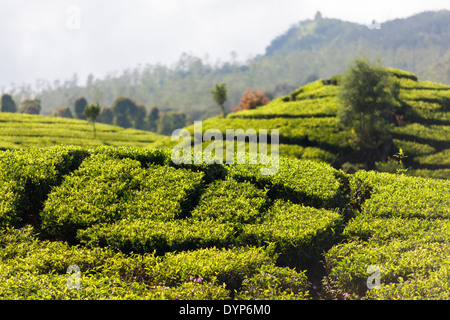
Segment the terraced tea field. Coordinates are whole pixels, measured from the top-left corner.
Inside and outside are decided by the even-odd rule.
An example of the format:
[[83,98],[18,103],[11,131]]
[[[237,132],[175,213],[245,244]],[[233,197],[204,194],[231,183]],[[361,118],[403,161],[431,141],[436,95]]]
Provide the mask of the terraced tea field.
[[58,145],[71,145],[92,147],[105,145],[118,146],[125,146],[129,145],[147,147],[152,143],[164,137],[154,133],[140,130],[126,129],[116,126],[108,125],[100,123],[95,123],[97,135],[95,140],[94,138],[92,125],[88,121],[65,118],[24,114],[6,113],[0,113],[0,149],[21,149],[33,147],[44,147]]
[[[173,164],[170,150],[129,147],[59,147],[52,147],[0,152],[0,298],[7,299],[351,299],[449,299],[449,276],[450,181],[362,171],[351,176],[324,163],[280,157],[279,169],[275,175],[261,175],[261,165],[235,164]],[[369,285],[369,278],[375,276],[376,289]]]
[[[253,110],[247,110],[229,114],[225,119],[218,117],[205,120],[202,124],[202,130],[217,129],[225,136],[227,129],[278,129],[280,137],[280,155],[288,157],[326,162],[339,169],[346,161],[356,165],[364,159],[349,146],[349,133],[338,126],[336,116],[339,106],[337,96],[339,85],[335,80],[318,80],[299,88],[287,96],[278,98],[266,105]],[[450,178],[450,166],[446,156],[450,149],[450,87],[426,81],[419,81],[414,74],[400,70],[388,69],[400,82],[400,98],[402,106],[402,117],[392,130],[394,148],[403,150],[406,156],[405,163],[409,169],[407,173],[411,175],[446,179]],[[187,128],[193,136],[194,125]],[[168,142],[165,146],[174,146]]]

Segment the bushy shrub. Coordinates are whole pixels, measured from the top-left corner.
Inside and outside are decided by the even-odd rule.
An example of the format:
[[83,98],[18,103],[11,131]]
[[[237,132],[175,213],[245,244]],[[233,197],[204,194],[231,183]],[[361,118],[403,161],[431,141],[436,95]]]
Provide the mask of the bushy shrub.
[[219,180],[209,185],[201,197],[199,204],[192,212],[192,218],[201,220],[208,219],[213,219],[218,222],[225,222],[248,223],[255,222],[267,204],[266,192],[257,188],[249,182],[238,182],[234,180]]
[[339,213],[323,209],[319,209],[298,205],[283,201],[277,200],[264,217],[264,221],[259,224],[251,224],[243,226],[242,234],[239,237],[239,241],[246,244],[262,246],[270,245],[275,252],[279,255],[278,262],[282,265],[289,265],[293,266],[300,265],[304,267],[315,258],[316,258],[326,249],[334,243],[338,232],[341,228],[343,217]]
[[270,101],[265,95],[265,93],[261,92],[261,91],[248,88],[241,99],[239,105],[235,107],[234,106],[233,112],[237,112],[243,110],[248,110],[255,109],[261,106],[268,104]]
[[427,220],[419,218],[411,218],[407,219],[399,217],[380,218],[362,214],[356,217],[347,225],[343,232],[343,236],[350,240],[373,241],[377,241],[382,244],[395,239],[408,240],[412,240],[425,243],[434,242],[450,242],[450,220],[446,219],[437,219]]
[[175,251],[192,250],[200,248],[214,247],[230,247],[234,242],[234,236],[236,229],[233,225],[220,223],[211,220],[193,221],[192,219],[186,220],[162,221],[143,219],[124,219],[112,224],[99,224],[85,230],[79,230],[77,237],[82,244],[86,244],[90,247],[106,247],[118,251],[126,253],[141,253],[154,252],[159,255],[171,251]]
[[447,194],[450,194],[450,181],[438,180],[385,173],[358,171],[351,179],[359,179],[369,186],[373,189],[370,199],[366,200],[362,208],[362,212],[366,214],[381,217],[400,217],[407,218],[416,217],[428,219],[441,218],[450,218],[450,199]]
[[[426,243],[409,240],[407,241],[394,239],[389,242],[381,244],[375,241],[362,242],[356,241],[336,246],[327,252],[326,257],[326,264],[330,271],[328,276],[336,282],[341,290],[355,295],[355,297],[363,297],[368,292],[367,281],[370,275],[368,271],[369,266],[378,266],[380,270],[380,283],[386,285],[403,281],[418,279],[424,281],[430,277],[434,271],[447,266],[446,258],[450,253],[450,246],[448,242],[444,243],[434,242]],[[376,295],[376,291],[372,294]]]
[[237,294],[235,298],[245,300],[264,300],[268,299],[285,300],[305,300],[310,299],[308,288],[309,288],[310,284],[304,271],[298,272],[293,269],[280,267],[273,265],[263,265],[254,276],[244,278],[241,289]]
[[166,253],[161,262],[151,268],[147,268],[147,276],[153,283],[172,286],[189,281],[193,278],[202,278],[206,281],[216,281],[220,286],[225,282],[227,290],[238,290],[241,286],[242,282],[246,276],[253,276],[262,265],[274,264],[274,258],[268,253],[264,249],[255,247],[243,248],[220,249],[215,247],[190,251],[185,251],[177,253]]
[[73,241],[77,230],[89,227],[95,224],[112,222],[125,218],[137,218],[141,217],[168,220],[187,215],[196,201],[202,182],[202,174],[165,166],[151,166],[146,169],[141,168],[140,162],[126,158],[122,159],[109,158],[105,155],[98,154],[85,161],[72,175],[66,177],[62,184],[54,189],[50,194],[41,215],[43,231],[50,236],[69,241]]
[[168,159],[170,155],[169,151],[165,150],[161,150],[149,148],[142,148],[131,146],[110,147],[104,146],[100,146],[89,151],[94,155],[100,154],[111,158],[124,159],[128,158],[129,159],[135,160],[140,162],[142,167],[145,168],[152,164],[161,165],[168,163]]
[[232,165],[227,167],[228,172],[228,176],[238,181],[249,181],[253,183],[261,189],[268,188],[268,195],[277,198],[283,198],[291,201],[294,203],[300,203],[308,206],[330,208],[345,206],[347,202],[346,185],[347,183],[344,174],[326,164],[308,160],[299,160],[280,157],[276,174],[272,175],[262,175],[260,171],[262,164],[253,165],[241,164]]
[[397,283],[381,284],[377,290],[372,290],[367,293],[367,297],[370,299],[389,300],[450,300],[449,285],[450,267],[447,265],[439,268],[436,271],[430,272],[429,276],[425,278],[422,277],[405,280],[401,277]]
[[46,149],[36,148],[17,151],[6,151],[0,153],[0,181],[2,192],[0,195],[0,226],[10,225],[19,226],[25,223],[39,224],[39,213],[46,198],[52,187],[58,185],[61,181],[63,176],[76,169],[84,159],[88,156],[88,152],[78,147],[54,147]]

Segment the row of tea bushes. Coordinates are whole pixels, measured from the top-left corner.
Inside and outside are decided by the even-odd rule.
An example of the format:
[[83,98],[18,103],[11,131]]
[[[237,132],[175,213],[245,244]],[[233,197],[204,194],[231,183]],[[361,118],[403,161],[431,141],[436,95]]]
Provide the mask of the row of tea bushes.
[[6,148],[17,149],[41,147],[51,147],[56,145],[94,147],[105,145],[114,146],[125,146],[129,145],[136,146],[145,147],[166,137],[152,132],[121,127],[100,123],[96,123],[96,139],[93,138],[93,131],[92,124],[85,120],[17,113],[10,113],[0,112],[0,148]]
[[[351,184],[353,188],[364,184],[371,194],[366,199],[359,214],[347,224],[342,234],[347,241],[331,248],[325,256],[329,282],[342,294],[355,298],[378,299],[446,299],[449,295],[449,266],[448,259],[450,252],[450,182],[445,180],[436,180],[398,175],[360,171],[353,176]],[[376,283],[373,277],[378,277],[377,288],[368,287]]]
[[[58,241],[51,242],[36,239],[32,227],[26,227],[21,229],[7,229],[0,232],[0,298],[5,299],[213,299],[229,299],[236,295],[243,299],[256,299],[270,291],[270,298],[308,298],[308,283],[304,272],[297,272],[292,269],[275,266],[273,257],[262,249],[253,247],[228,249],[209,248],[198,250],[169,253],[163,256],[156,256],[152,254],[130,255],[115,252],[108,248],[92,248],[74,247]],[[79,274],[67,272],[69,266],[77,266]],[[267,279],[258,279],[258,287],[253,284],[254,278],[265,275]],[[69,285],[79,285],[75,289]]]
[[80,168],[65,178],[61,185],[56,187],[49,195],[41,215],[43,231],[50,236],[62,240],[72,241],[76,235],[76,231],[100,223],[109,223],[126,218],[138,218],[143,217],[167,221],[187,214],[193,206],[196,198],[201,190],[203,174],[181,169],[176,169],[171,167],[153,165],[146,169],[141,168],[140,162],[126,158],[122,159],[111,158],[102,154],[97,154],[83,162]]
[[42,203],[53,186],[57,185],[62,181],[63,176],[76,169],[88,155],[87,151],[78,147],[53,147],[46,149],[34,149],[15,151],[6,151],[0,152],[0,226],[12,225],[17,226],[24,222],[37,224],[39,211],[42,209]]
[[251,182],[262,189],[267,188],[269,196],[276,198],[283,198],[294,203],[300,203],[308,206],[328,208],[339,208],[344,206],[348,201],[349,190],[346,176],[341,172],[325,164],[307,160],[301,161],[280,157],[276,174],[270,175],[261,175],[261,169],[265,165],[244,165],[238,164],[227,167],[229,177],[238,181],[247,181]]
[[294,204],[280,200],[277,200],[265,216],[262,223],[258,224],[249,224],[244,226],[240,239],[241,243],[260,246],[273,246],[273,249],[279,256],[278,262],[285,265],[306,267],[313,259],[317,258],[337,241],[343,222],[343,216],[335,211],[320,209]]

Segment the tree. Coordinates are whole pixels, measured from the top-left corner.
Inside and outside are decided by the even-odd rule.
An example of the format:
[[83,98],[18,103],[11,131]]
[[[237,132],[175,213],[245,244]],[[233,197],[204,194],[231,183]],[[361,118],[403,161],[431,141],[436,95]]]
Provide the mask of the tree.
[[241,99],[239,105],[234,108],[233,112],[244,110],[256,109],[257,107],[265,105],[269,103],[270,101],[263,92],[256,90],[248,88]]
[[160,112],[158,108],[156,107],[152,107],[147,117],[148,129],[149,130],[155,132],[157,131],[158,120],[160,119]]
[[81,97],[77,99],[76,98],[74,105],[74,109],[76,118],[79,119],[85,120],[86,118],[83,113],[85,108],[88,104],[88,103],[86,99],[87,98]]
[[215,84],[214,88],[210,90],[213,97],[216,102],[219,106],[221,110],[223,118],[224,116],[225,118],[226,113],[224,105],[227,99],[227,90],[226,85],[225,83],[221,83],[219,84]]
[[95,140],[96,136],[95,122],[100,113],[101,108],[100,107],[97,102],[97,104],[91,104],[85,107],[83,113],[89,121],[93,123],[94,138]]
[[1,98],[1,103],[0,101],[1,107],[0,111],[3,112],[5,112],[16,113],[17,111],[16,103],[14,101],[11,95],[7,94],[3,94]]
[[168,113],[164,113],[158,122],[158,127],[157,132],[164,135],[171,135],[173,131],[177,129],[182,128],[186,125],[186,114],[185,114],[181,112],[166,112]]
[[146,117],[147,113],[147,108],[142,104],[138,103],[137,105],[136,103],[136,109],[134,114],[132,114],[134,128],[143,130],[144,129],[145,129],[147,125],[147,121]]
[[99,122],[107,124],[111,124],[113,123],[114,115],[111,107],[103,107],[98,118],[98,122]]
[[71,113],[70,107],[60,107],[55,110],[52,115],[57,117],[72,118],[73,118],[72,111]]
[[117,97],[113,102],[111,107],[114,114],[114,119],[113,123],[124,128],[128,128],[132,127],[133,123],[132,119],[138,108],[135,102],[131,99],[127,97]]
[[367,58],[357,58],[351,64],[349,68],[341,79],[341,83],[338,96],[341,105],[341,109],[338,113],[337,118],[341,126],[352,131],[353,136],[352,140],[353,146],[362,151],[373,151],[388,143],[393,141],[390,132],[390,119],[400,105],[398,98],[399,92],[399,84],[386,69],[379,64],[371,64]]
[[320,11],[317,11],[315,16],[315,20],[319,20],[322,19],[322,15]]
[[40,113],[41,109],[41,103],[40,99],[37,98],[33,99],[29,98],[27,99],[26,99],[21,102],[20,111],[21,113],[34,114],[38,115]]

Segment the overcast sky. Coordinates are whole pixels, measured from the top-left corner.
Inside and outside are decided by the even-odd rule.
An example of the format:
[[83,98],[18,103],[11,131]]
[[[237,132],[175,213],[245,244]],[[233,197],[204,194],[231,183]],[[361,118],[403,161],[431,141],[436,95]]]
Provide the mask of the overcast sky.
[[184,51],[202,58],[209,56],[209,62],[214,64],[218,60],[229,61],[231,52],[236,52],[238,61],[244,61],[253,56],[264,53],[265,49],[275,37],[283,33],[293,24],[306,19],[313,19],[317,11],[321,11],[323,18],[335,18],[368,25],[373,19],[379,22],[407,17],[426,10],[450,9],[450,0],[375,0],[371,1],[351,0],[346,1],[326,0],[146,0],[0,0],[0,88],[12,84],[35,84],[36,79],[46,79],[52,82],[56,79],[65,80],[78,73],[80,85],[85,84],[87,75],[91,72],[97,78],[102,78],[109,72],[133,68],[139,65],[162,63],[169,66],[175,63]]

